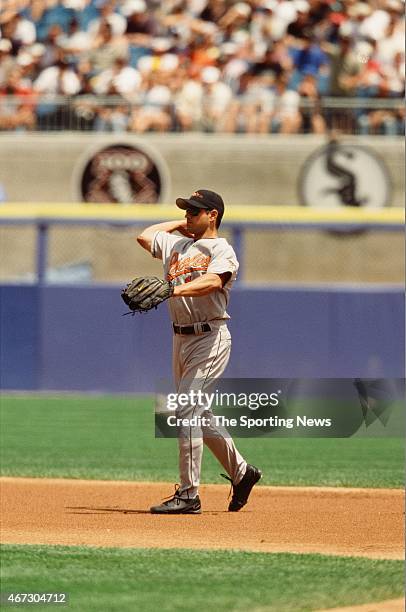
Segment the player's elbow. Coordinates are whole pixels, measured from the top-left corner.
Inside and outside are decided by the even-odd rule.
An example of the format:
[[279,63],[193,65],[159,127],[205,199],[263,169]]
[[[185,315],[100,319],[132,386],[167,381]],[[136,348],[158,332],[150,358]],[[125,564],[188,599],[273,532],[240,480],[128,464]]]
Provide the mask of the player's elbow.
[[136,239],[139,245],[145,249],[149,250],[150,249],[151,241],[142,233],[136,237]]
[[217,274],[213,274],[211,279],[211,286],[212,290],[217,290],[222,288],[222,281],[221,277]]

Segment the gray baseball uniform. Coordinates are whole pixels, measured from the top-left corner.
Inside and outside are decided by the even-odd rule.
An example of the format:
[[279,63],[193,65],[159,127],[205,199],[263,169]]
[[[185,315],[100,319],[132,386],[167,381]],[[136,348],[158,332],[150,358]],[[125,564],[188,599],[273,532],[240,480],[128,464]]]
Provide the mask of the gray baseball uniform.
[[[173,334],[173,370],[176,389],[177,393],[187,393],[191,390],[208,392],[214,380],[220,377],[225,369],[229,360],[231,348],[231,336],[227,326],[228,315],[226,311],[230,290],[237,275],[238,263],[234,250],[224,238],[204,238],[197,241],[158,230],[154,236],[151,247],[152,256],[163,260],[165,278],[176,284],[187,283],[206,273],[231,273],[231,277],[223,288],[201,297],[178,297],[170,299],[168,303],[172,323],[181,326],[195,325],[197,333],[193,335]],[[177,410],[177,417],[188,418],[204,415],[206,425],[201,427],[180,427],[178,440],[179,444],[180,496],[192,498],[197,495],[200,478],[203,443],[207,445],[228,473],[236,485],[246,472],[246,462],[236,448],[232,439],[224,429],[216,425],[211,411],[204,407],[190,404]],[[201,332],[198,326],[202,323],[208,323],[212,331]]]

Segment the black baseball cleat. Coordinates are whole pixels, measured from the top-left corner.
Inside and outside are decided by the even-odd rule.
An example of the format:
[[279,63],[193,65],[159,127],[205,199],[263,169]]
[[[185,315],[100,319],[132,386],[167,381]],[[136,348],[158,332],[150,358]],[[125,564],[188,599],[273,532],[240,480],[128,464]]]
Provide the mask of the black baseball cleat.
[[235,485],[232,482],[231,478],[223,474],[220,474],[232,483],[232,488],[233,494],[228,509],[231,512],[238,512],[247,502],[252,489],[257,482],[261,479],[262,473],[259,469],[247,463],[247,469],[245,474],[239,483]]
[[185,499],[180,497],[177,490],[174,495],[169,499],[161,504],[150,508],[150,512],[153,514],[201,514],[201,504],[199,496],[197,496],[191,499]]

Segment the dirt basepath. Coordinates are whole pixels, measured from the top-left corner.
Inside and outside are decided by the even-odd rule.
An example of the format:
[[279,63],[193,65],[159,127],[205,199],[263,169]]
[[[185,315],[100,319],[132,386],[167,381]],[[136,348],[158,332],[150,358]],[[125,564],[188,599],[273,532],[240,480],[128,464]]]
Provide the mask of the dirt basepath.
[[404,601],[403,597],[398,599],[390,600],[374,603],[365,604],[353,606],[336,608],[332,608],[325,610],[316,612],[404,612],[405,608]]
[[150,515],[148,508],[172,492],[173,485],[162,483],[143,483],[24,478],[1,478],[2,543],[10,543],[132,547],[174,547],[232,549],[272,552],[320,553],[394,559],[403,559],[403,495],[401,490],[274,487],[257,486],[248,505],[239,513],[227,513],[228,487],[223,485],[206,485],[201,487],[203,510],[202,515],[174,516]]

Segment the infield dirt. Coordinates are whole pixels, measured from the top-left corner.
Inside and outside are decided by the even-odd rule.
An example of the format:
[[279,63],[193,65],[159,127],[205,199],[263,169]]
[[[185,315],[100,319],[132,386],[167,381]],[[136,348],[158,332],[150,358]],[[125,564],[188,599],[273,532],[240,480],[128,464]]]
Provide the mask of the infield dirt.
[[149,507],[172,493],[173,485],[162,483],[153,483],[5,477],[1,479],[2,542],[20,544],[51,544],[120,547],[134,547],[216,549],[233,549],[269,552],[317,553],[375,558],[402,559],[404,552],[404,531],[403,522],[404,502],[403,491],[396,489],[369,489],[256,486],[248,505],[239,513],[227,513],[228,487],[223,485],[201,485],[201,494],[203,511],[202,515],[166,516],[149,514]]
[[404,598],[397,598],[399,599],[387,600],[381,602],[371,603],[359,605],[336,608],[330,608],[327,610],[319,610],[314,612],[404,612],[405,608],[404,602]]

